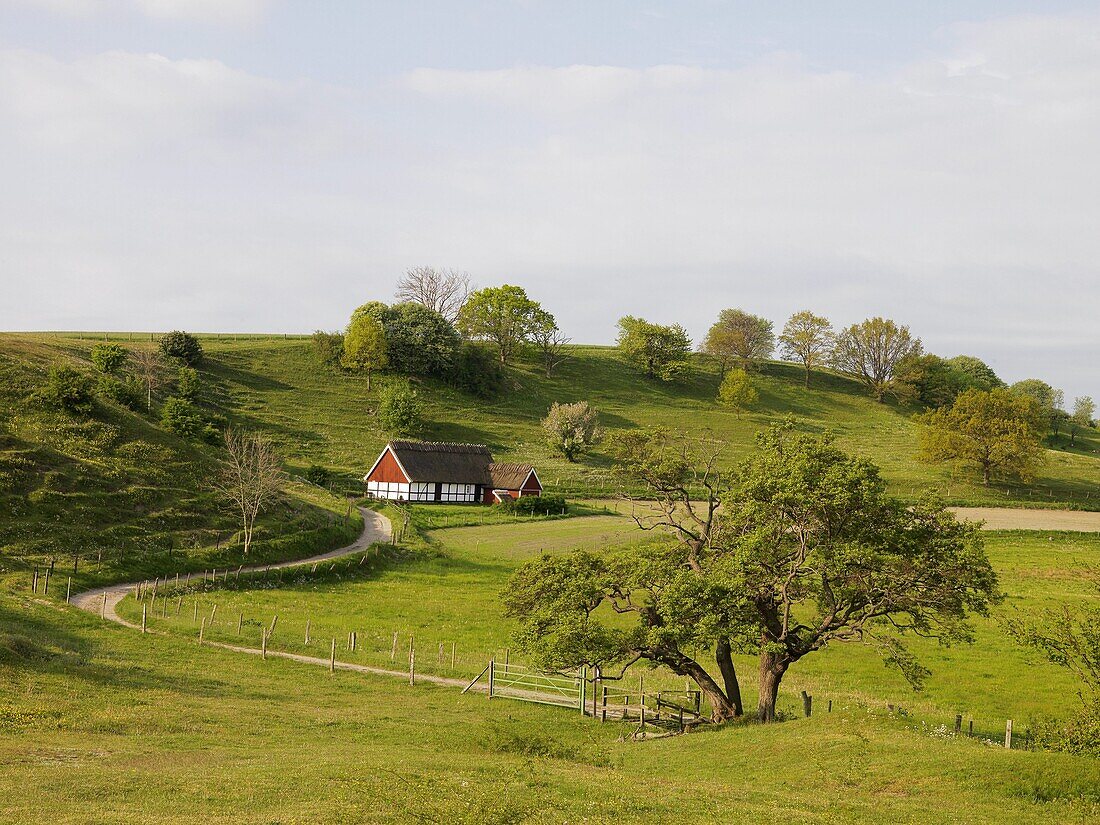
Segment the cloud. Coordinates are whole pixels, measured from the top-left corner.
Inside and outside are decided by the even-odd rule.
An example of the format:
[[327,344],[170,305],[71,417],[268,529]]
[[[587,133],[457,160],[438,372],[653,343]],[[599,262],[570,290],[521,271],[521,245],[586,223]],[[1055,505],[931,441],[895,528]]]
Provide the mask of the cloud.
[[680,66],[520,66],[482,71],[422,68],[369,88],[353,90],[271,80],[216,62],[114,52],[66,62],[28,51],[0,55],[0,156],[9,160],[0,197],[0,275],[12,299],[0,308],[0,326],[160,326],[301,329],[342,324],[349,306],[390,295],[395,276],[403,267],[426,262],[469,269],[481,283],[519,282],[543,299],[575,341],[610,341],[616,317],[627,312],[685,324],[698,338],[722,306],[740,306],[782,322],[791,312],[809,307],[845,324],[879,313],[909,324],[934,352],[985,356],[1011,380],[1035,373],[1063,386],[1069,395],[1098,392],[1100,369],[1093,358],[1100,277],[1100,162],[1100,17],[1029,17],[950,27],[922,59],[877,75],[822,70],[784,53],[733,70]]
[[0,0],[0,7],[7,6],[34,9],[67,16],[86,17],[98,14],[136,13],[153,19],[215,25],[245,25],[260,20],[272,4],[273,0]]

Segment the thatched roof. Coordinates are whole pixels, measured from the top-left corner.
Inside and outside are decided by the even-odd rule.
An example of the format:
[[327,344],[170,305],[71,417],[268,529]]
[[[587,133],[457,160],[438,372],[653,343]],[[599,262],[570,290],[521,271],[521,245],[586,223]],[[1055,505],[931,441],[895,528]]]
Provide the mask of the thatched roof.
[[493,484],[489,471],[492,455],[488,448],[482,445],[442,442],[399,441],[392,441],[389,445],[412,482],[437,482],[474,484],[489,486]]
[[521,488],[533,468],[530,464],[508,463],[490,463],[489,470],[493,489],[508,490],[517,490]]

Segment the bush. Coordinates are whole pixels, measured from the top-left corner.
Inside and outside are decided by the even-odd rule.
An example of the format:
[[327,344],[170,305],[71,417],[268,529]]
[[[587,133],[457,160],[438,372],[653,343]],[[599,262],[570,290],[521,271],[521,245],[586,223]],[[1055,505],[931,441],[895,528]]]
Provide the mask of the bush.
[[119,344],[109,343],[101,343],[93,346],[90,353],[92,363],[99,371],[105,374],[116,374],[122,367],[128,358],[128,351]]
[[510,512],[527,515],[560,515],[567,509],[567,502],[563,495],[552,494],[537,496],[523,496],[517,499],[502,502],[499,506]]
[[193,438],[199,437],[208,438],[210,434],[206,432],[209,425],[199,408],[187,399],[176,396],[172,396],[165,401],[161,414],[161,424],[169,431],[182,437]]
[[145,408],[145,396],[141,384],[134,379],[128,377],[120,378],[109,374],[105,374],[100,376],[97,382],[97,390],[100,396],[132,410],[140,410]]
[[200,393],[201,383],[198,372],[193,368],[184,366],[179,369],[177,378],[176,389],[176,396],[192,402],[197,402]]
[[399,383],[388,386],[382,393],[377,415],[387,431],[402,435],[413,435],[423,430],[423,406],[415,391],[408,384]]
[[326,332],[322,330],[316,330],[312,337],[313,349],[319,361],[326,366],[335,367],[340,367],[342,358],[344,354],[344,335],[338,332]]
[[178,360],[187,366],[198,366],[203,360],[203,348],[195,335],[177,330],[168,333],[161,337],[159,344],[160,351],[164,356]]
[[751,378],[744,369],[736,368],[727,372],[719,388],[718,401],[728,408],[740,411],[748,408],[758,401],[759,396]]
[[89,413],[94,406],[93,382],[89,376],[68,365],[54,365],[49,371],[46,384],[39,390],[38,397],[47,404],[77,413]]
[[1034,725],[1034,743],[1041,748],[1094,757],[1100,757],[1100,698],[1087,704],[1079,714],[1067,721],[1047,720]]
[[602,433],[595,410],[591,408],[587,401],[570,404],[553,403],[546,417],[542,422],[542,429],[550,447],[561,454],[570,462],[575,461],[577,456],[585,453],[602,438]]
[[305,479],[311,483],[323,487],[328,485],[332,477],[332,473],[326,468],[322,466],[314,464],[307,469],[304,474]]
[[454,383],[460,388],[478,397],[489,398],[496,396],[502,390],[504,382],[504,374],[498,358],[489,345],[475,342],[464,342],[459,350],[454,369]]

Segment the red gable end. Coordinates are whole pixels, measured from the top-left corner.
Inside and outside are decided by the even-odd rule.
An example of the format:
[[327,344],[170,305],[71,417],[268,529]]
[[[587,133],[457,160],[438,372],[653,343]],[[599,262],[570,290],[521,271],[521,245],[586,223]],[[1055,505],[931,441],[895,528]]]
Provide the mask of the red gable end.
[[387,448],[367,477],[367,481],[408,483],[410,480],[402,470],[391,450]]

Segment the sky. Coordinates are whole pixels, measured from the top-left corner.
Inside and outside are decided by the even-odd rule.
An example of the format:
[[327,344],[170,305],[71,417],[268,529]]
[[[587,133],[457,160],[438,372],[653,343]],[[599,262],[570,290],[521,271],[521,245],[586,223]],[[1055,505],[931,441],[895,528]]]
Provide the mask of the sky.
[[905,324],[936,354],[981,356],[1007,381],[1041,376],[1073,397],[1100,393],[1100,2],[805,2],[470,0],[466,2],[279,0],[0,0],[0,330],[157,330],[306,332],[341,327],[360,302],[389,299],[403,270],[424,264],[467,270],[478,286],[518,283],[555,315],[564,333],[579,342],[611,343],[622,314],[684,325],[698,342],[723,307],[738,307],[782,323],[793,312],[810,308],[842,327],[879,314]]

